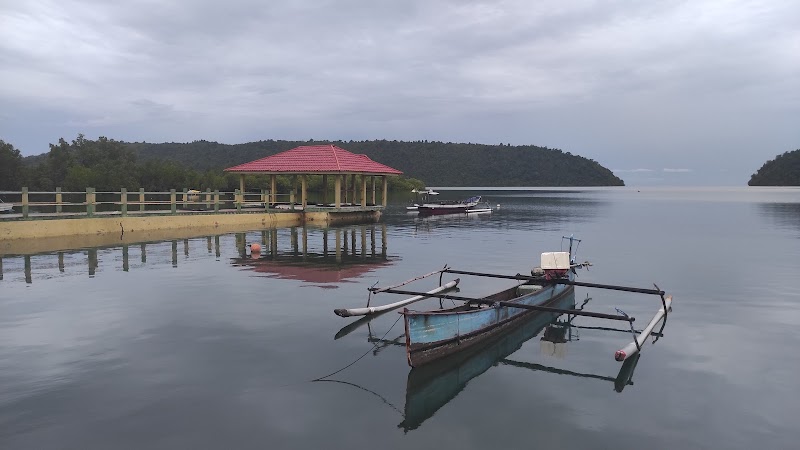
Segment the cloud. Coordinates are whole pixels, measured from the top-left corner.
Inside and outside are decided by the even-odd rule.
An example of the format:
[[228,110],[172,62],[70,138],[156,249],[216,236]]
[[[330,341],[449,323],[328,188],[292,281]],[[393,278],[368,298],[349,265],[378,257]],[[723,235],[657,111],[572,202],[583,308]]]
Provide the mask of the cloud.
[[612,169],[612,172],[617,173],[638,173],[649,172],[653,172],[653,170],[651,169],[641,168],[638,168],[634,169]]
[[[729,169],[727,176],[747,178],[766,160],[796,147],[800,134],[795,118],[800,114],[799,3],[790,0],[756,3],[743,0],[720,6],[715,1],[610,3],[594,1],[567,2],[412,0],[402,2],[320,1],[267,2],[250,0],[180,2],[176,0],[113,2],[97,0],[39,0],[27,2],[4,2],[0,8],[0,104],[14,116],[0,119],[0,136],[29,155],[62,137],[71,138],[80,133],[141,141],[209,139],[232,143],[261,139],[424,139],[449,141],[548,145],[593,159],[608,167],[677,167],[689,158],[698,165]],[[739,156],[719,159],[720,151]],[[42,118],[34,127],[23,120]]]
[[663,172],[668,173],[685,173],[692,172],[692,170],[691,169],[679,168],[665,168],[664,167]]

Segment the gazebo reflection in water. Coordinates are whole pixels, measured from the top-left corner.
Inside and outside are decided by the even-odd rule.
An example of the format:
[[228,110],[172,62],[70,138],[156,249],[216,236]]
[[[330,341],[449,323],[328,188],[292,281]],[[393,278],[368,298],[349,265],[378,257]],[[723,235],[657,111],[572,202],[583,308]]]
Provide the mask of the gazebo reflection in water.
[[[234,266],[281,278],[297,279],[319,284],[332,283],[357,278],[380,267],[392,264],[397,257],[387,255],[386,225],[381,222],[333,227],[301,226],[250,231],[227,234],[141,242],[131,242],[120,245],[102,245],[86,248],[77,248],[27,254],[0,254],[0,283],[20,281],[30,284],[35,280],[85,273],[92,278],[106,271],[125,271],[168,264],[174,267],[183,264],[191,264],[191,260],[205,255],[219,259],[231,251],[222,251],[224,247],[234,242],[237,256],[229,260]],[[261,252],[252,252],[249,246],[258,242]]]
[[[312,283],[335,283],[349,279],[358,278],[375,269],[392,264],[397,257],[389,257],[387,253],[386,224],[368,224],[331,228],[320,228],[304,226],[260,231],[260,237],[242,233],[236,235],[236,240],[239,257],[232,260],[233,264],[270,276],[281,278],[296,279]],[[257,243],[261,246],[260,251],[253,251],[250,244]],[[289,245],[284,245],[288,237]]]

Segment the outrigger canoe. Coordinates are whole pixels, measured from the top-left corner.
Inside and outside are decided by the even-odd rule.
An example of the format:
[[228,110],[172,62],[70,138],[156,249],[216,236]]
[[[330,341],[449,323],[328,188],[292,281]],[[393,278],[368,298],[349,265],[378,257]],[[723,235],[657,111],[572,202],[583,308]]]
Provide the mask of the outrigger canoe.
[[[561,284],[539,284],[530,281],[517,286],[509,288],[483,298],[489,302],[474,303],[469,301],[455,308],[430,311],[413,311],[405,308],[402,313],[404,317],[408,363],[413,368],[468,348],[504,332],[538,312],[534,310],[521,308],[520,305],[537,306],[548,306],[558,303],[560,299],[574,295],[574,286]],[[568,276],[571,281],[575,274],[570,271]],[[503,305],[497,302],[506,302],[514,305]]]
[[[506,275],[456,270],[447,267],[392,286],[369,288],[370,294],[387,293],[414,295],[410,299],[381,307],[381,312],[427,298],[436,298],[447,299],[464,303],[453,308],[428,311],[415,311],[403,308],[407,360],[410,366],[418,367],[472,347],[482,342],[494,339],[506,331],[510,331],[541,312],[584,316],[629,322],[634,340],[614,354],[616,361],[625,361],[640,352],[645,342],[657,325],[661,323],[661,330],[655,334],[660,336],[666,323],[667,314],[671,311],[672,298],[659,288],[651,289],[575,281],[576,269],[589,266],[590,262],[574,263],[572,243],[581,241],[569,236],[569,252],[550,252],[541,254],[541,266],[531,271],[531,275]],[[561,299],[574,294],[574,286],[580,286],[656,295],[660,296],[662,305],[644,330],[638,333],[633,330],[634,319],[618,309],[619,315],[556,307]],[[515,280],[520,284],[481,298],[464,297],[443,293],[448,287],[442,285],[442,276],[447,273]],[[439,273],[440,288],[426,292],[403,290],[396,288]],[[372,314],[376,308],[370,308],[368,300],[368,307],[348,310],[336,310],[336,314],[344,317],[359,314]]]

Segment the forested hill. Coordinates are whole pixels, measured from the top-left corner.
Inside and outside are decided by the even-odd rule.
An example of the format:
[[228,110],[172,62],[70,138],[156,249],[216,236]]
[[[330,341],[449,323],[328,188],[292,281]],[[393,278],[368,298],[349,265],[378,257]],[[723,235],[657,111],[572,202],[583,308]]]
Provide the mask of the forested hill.
[[752,175],[748,185],[753,186],[800,186],[800,149],[779,155],[773,160],[766,162],[756,173]]
[[422,180],[429,185],[438,186],[621,186],[625,183],[609,170],[592,160],[560,150],[534,146],[464,144],[420,141],[410,142],[377,140],[373,141],[308,141],[302,142],[269,140],[243,144],[231,145],[205,141],[197,141],[190,143],[132,143],[126,144],[138,154],[140,161],[161,159],[175,161],[197,170],[216,170],[272,155],[298,146],[331,143],[357,154],[365,154],[374,160],[403,171],[404,175]]

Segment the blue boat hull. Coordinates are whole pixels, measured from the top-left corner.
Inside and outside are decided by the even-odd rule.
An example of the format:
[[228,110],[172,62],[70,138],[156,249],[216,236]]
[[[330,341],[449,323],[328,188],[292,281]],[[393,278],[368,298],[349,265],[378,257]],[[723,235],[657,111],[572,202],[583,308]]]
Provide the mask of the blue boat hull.
[[[501,306],[481,307],[467,304],[456,308],[435,311],[421,312],[404,310],[407,357],[410,366],[417,367],[465,349],[512,329],[539,312],[520,308]],[[574,293],[574,287],[570,285],[546,285],[535,291],[536,285],[532,283],[527,283],[518,287],[511,288],[486,297],[487,300],[511,302],[528,305],[550,306],[565,296]]]
[[[524,343],[540,333],[542,329],[555,320],[561,314],[542,312],[520,321],[520,325],[492,340],[487,340],[466,350],[424,366],[411,369],[408,375],[404,419],[399,426],[406,432],[417,428],[464,389],[467,383],[521,348]],[[549,305],[561,309],[574,308],[575,300],[573,293],[562,296],[558,301]]]

